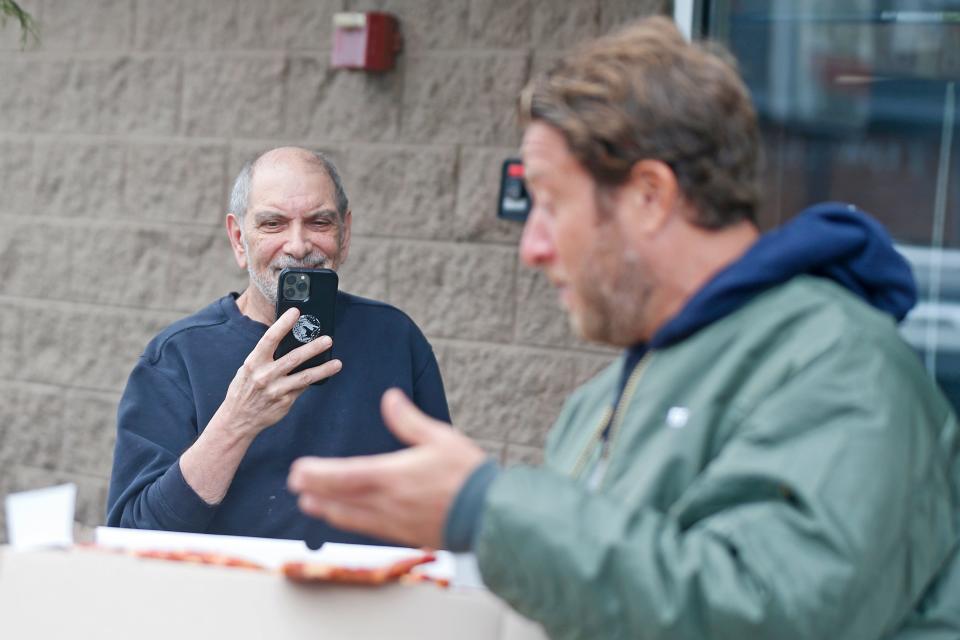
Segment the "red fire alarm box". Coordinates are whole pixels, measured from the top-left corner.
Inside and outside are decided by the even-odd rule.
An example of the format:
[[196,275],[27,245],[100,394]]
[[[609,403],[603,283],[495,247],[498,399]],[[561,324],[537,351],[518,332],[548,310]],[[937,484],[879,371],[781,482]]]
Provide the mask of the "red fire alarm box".
[[335,31],[331,61],[332,68],[353,69],[371,71],[387,71],[394,67],[396,55],[402,46],[397,19],[391,14],[380,12],[348,12],[335,14],[333,19]]

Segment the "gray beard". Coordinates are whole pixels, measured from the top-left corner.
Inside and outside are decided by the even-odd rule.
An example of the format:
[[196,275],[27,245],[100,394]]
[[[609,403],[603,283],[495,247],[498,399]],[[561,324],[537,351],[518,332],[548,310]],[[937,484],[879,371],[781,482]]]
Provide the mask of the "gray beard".
[[[261,294],[272,306],[276,306],[278,290],[278,277],[280,272],[286,268],[336,268],[336,260],[328,257],[321,252],[315,251],[301,259],[297,259],[287,255],[282,255],[271,262],[267,269],[258,272],[253,268],[252,263],[248,260],[247,268],[250,280]],[[250,255],[246,240],[242,238],[244,249],[247,255]]]

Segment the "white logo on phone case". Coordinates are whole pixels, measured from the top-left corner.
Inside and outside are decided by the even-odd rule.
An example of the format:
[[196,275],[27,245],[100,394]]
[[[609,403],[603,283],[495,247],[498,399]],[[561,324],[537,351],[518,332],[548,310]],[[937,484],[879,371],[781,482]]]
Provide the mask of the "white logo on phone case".
[[300,343],[307,343],[315,339],[321,335],[322,331],[321,323],[317,317],[307,314],[301,315],[292,331],[294,336]]

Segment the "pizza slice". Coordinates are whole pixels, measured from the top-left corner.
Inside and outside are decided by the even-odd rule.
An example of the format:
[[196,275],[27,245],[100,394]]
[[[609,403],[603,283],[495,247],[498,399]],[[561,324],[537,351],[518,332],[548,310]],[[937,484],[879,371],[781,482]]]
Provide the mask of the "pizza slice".
[[132,552],[133,556],[144,558],[183,562],[198,564],[219,566],[257,570],[266,570],[264,566],[242,558],[219,553],[178,550],[137,550]]
[[414,567],[437,560],[435,554],[425,550],[419,555],[399,560],[385,566],[370,568],[346,567],[321,563],[295,562],[286,563],[281,568],[281,572],[290,580],[301,583],[320,583],[324,582],[344,584],[371,585],[382,585],[388,582],[397,581],[408,576],[419,575],[410,573]]

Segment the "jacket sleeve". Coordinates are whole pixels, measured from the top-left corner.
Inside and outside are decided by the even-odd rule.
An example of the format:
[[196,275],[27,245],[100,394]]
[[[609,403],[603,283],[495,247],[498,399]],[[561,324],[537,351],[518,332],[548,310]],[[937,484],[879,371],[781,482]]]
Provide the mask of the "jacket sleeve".
[[198,432],[193,400],[170,376],[142,357],[130,376],[119,406],[117,436],[108,500],[107,525],[118,527],[195,532],[204,532],[216,512],[216,506],[207,505],[185,481],[180,470],[179,456],[197,440]]
[[501,472],[489,490],[476,549],[483,578],[489,587],[523,614],[542,623],[552,638],[815,639],[875,640],[892,633],[953,549],[958,536],[945,451],[956,451],[956,442],[945,443],[943,433],[956,440],[956,422],[943,402],[927,391],[919,367],[905,369],[862,348],[858,352],[840,347],[817,358],[742,417],[737,430],[666,513],[621,496],[589,492],[584,486],[557,471],[519,467]]

